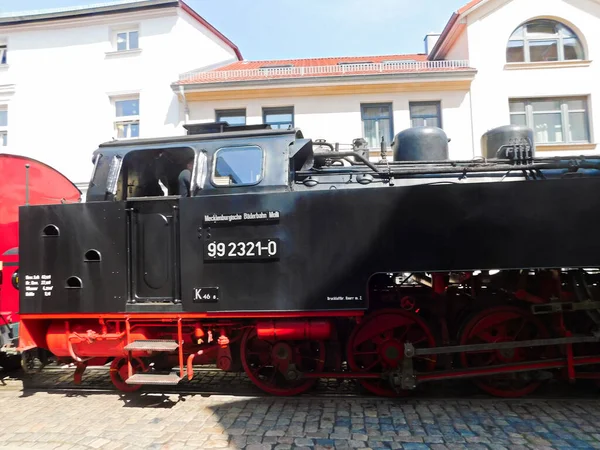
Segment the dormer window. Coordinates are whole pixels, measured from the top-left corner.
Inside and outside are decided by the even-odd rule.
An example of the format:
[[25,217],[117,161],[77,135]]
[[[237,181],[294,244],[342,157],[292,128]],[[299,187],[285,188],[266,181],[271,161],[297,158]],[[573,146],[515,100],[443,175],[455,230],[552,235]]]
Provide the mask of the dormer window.
[[282,64],[280,65],[268,65],[262,66],[259,68],[264,70],[267,69],[279,69],[290,68],[295,67],[291,64]]
[[573,60],[584,60],[584,52],[582,43],[574,31],[558,21],[546,19],[541,19],[528,22],[518,27],[510,37],[507,48],[507,63],[572,61]]
[[341,66],[348,66],[365,65],[369,65],[374,63],[371,61],[359,61],[353,62],[349,61],[347,62],[339,62],[338,65]]
[[389,60],[383,61],[383,64],[387,65],[396,64],[402,64],[409,63],[413,64],[418,62],[417,61],[412,59],[405,59],[401,60]]

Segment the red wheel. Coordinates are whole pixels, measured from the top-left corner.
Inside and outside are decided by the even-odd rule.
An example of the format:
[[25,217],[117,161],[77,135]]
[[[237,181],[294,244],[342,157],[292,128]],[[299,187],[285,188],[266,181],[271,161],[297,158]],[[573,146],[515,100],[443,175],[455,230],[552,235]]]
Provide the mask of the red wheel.
[[[542,323],[530,313],[518,307],[503,306],[487,309],[475,315],[463,329],[460,339],[460,345],[506,342],[549,338],[548,332]],[[521,397],[530,394],[540,386],[541,382],[534,379],[531,372],[515,372],[476,379],[475,383],[479,388],[492,395],[507,398]],[[488,367],[494,365],[509,364],[542,359],[547,350],[543,347],[523,348],[514,349],[492,350],[482,350],[475,352],[462,353],[460,357],[463,367]]]
[[299,372],[303,373],[323,370],[325,362],[325,344],[321,341],[266,341],[258,338],[255,329],[251,328],[245,332],[241,342],[241,359],[244,370],[253,383],[262,390],[270,394],[284,396],[291,396],[300,394],[308,390],[316,383],[317,379],[293,379]]
[[[142,385],[127,384],[126,381],[128,377],[128,371],[127,358],[120,357],[113,360],[110,367],[110,378],[116,388],[123,392],[134,392],[140,389]],[[137,373],[144,372],[145,368],[143,362],[138,358],[133,358],[132,361],[133,374]]]
[[[408,342],[413,344],[416,348],[431,347],[435,346],[435,340],[429,328],[421,318],[414,314],[404,310],[384,309],[367,316],[353,331],[348,342],[347,353],[348,365],[352,371],[379,373],[400,368],[404,357],[404,344]],[[386,379],[379,380],[360,380],[361,385],[376,395],[387,396],[407,395],[408,390],[398,394]],[[413,357],[414,369],[418,371],[429,371],[435,368],[436,361],[435,356]]]

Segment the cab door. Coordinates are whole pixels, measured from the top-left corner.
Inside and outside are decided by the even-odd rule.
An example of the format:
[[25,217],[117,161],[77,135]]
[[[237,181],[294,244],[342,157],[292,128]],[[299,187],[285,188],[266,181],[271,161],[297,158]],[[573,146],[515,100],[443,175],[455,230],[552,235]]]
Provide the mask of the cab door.
[[160,306],[179,305],[181,300],[179,272],[178,199],[165,197],[155,198],[138,198],[129,202],[129,225],[131,293],[129,297],[131,304]]

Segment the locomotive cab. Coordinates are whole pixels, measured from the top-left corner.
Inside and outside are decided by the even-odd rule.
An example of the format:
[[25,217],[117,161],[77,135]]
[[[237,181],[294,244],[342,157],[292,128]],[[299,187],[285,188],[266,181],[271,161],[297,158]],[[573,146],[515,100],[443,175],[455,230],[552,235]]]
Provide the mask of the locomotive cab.
[[[121,201],[144,197],[161,198],[180,197],[179,186],[179,176],[186,168],[189,162],[194,162],[191,171],[189,191],[191,196],[225,194],[240,192],[288,190],[290,183],[290,173],[298,162],[290,162],[291,151],[298,158],[305,154],[299,152],[297,140],[302,135],[296,130],[259,130],[246,132],[244,138],[240,138],[240,132],[231,132],[188,136],[177,139],[179,145],[173,144],[173,140],[154,139],[136,140],[103,144],[94,154],[94,169],[87,196],[87,201]],[[310,142],[303,139],[303,146]]]
[[[88,217],[103,221],[110,230],[115,242],[128,246],[131,256],[128,260],[121,259],[111,262],[120,268],[115,280],[127,285],[131,293],[127,308],[132,310],[162,309],[182,311],[181,278],[182,263],[181,248],[181,234],[188,234],[187,227],[199,228],[197,224],[182,223],[182,212],[194,208],[188,203],[196,197],[290,191],[290,149],[297,153],[294,146],[299,133],[293,130],[250,130],[245,133],[233,132],[192,135],[169,140],[141,140],[103,144],[94,154],[94,169],[87,197]],[[85,258],[78,264],[82,268],[71,267],[73,286],[66,286],[71,297],[87,298],[86,280],[78,274],[84,268],[95,284],[100,284],[104,272],[94,267],[107,265],[102,256],[113,252],[109,248],[112,243],[99,235],[96,243],[88,249],[100,265]],[[187,193],[182,192],[182,181],[187,176]],[[120,278],[128,272],[132,275],[130,281]],[[79,235],[82,231],[76,227],[71,231]],[[105,214],[108,209],[113,213],[109,217]],[[126,307],[123,300],[119,308]]]

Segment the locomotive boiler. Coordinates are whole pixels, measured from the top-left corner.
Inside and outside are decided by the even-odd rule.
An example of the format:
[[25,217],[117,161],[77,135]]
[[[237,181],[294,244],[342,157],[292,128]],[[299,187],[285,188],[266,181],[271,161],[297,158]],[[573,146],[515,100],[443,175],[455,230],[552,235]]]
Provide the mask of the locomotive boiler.
[[103,143],[94,154],[94,168],[85,203],[20,208],[20,346],[31,359],[40,348],[77,365],[76,382],[89,364],[111,364],[111,379],[120,390],[133,391],[146,384],[176,384],[185,376],[193,378],[196,365],[213,364],[225,371],[244,371],[257,386],[271,394],[292,395],[307,391],[320,378],[355,379],[370,392],[380,395],[401,395],[425,382],[468,377],[492,395],[515,397],[531,393],[547,378],[597,378],[600,361],[598,278],[600,263],[600,238],[597,231],[600,202],[600,157],[539,158],[528,133],[510,128],[488,135],[484,159],[447,160],[448,139],[441,129],[417,128],[401,132],[391,145],[395,157],[389,158],[383,144],[379,162],[372,162],[359,139],[348,148],[304,137],[299,130],[215,126],[209,132],[204,125],[188,127],[188,136]]

